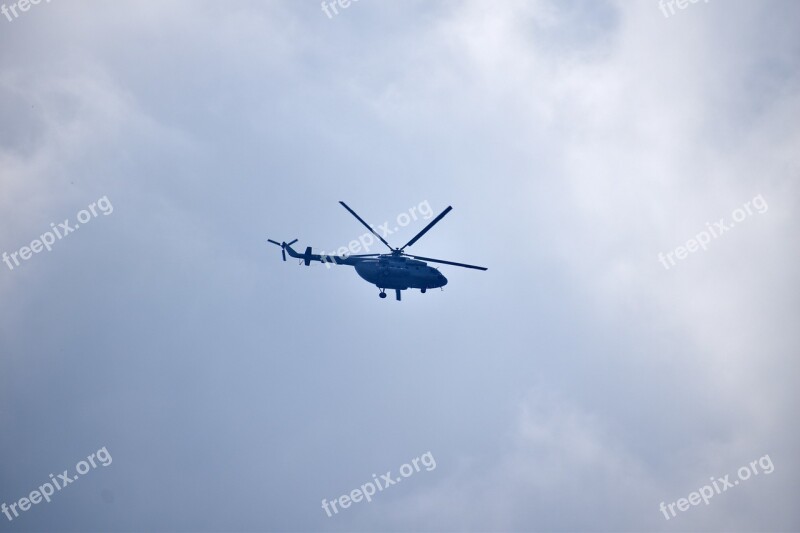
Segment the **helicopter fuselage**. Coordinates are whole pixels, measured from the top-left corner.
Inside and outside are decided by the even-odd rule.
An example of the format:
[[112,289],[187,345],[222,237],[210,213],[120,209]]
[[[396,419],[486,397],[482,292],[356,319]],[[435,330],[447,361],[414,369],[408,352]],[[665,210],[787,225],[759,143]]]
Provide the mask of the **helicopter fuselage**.
[[388,255],[375,258],[364,258],[352,265],[360,277],[382,289],[394,289],[405,290],[411,288],[424,290],[442,287],[447,284],[447,279],[435,268],[427,265],[426,263],[401,256],[393,256]]

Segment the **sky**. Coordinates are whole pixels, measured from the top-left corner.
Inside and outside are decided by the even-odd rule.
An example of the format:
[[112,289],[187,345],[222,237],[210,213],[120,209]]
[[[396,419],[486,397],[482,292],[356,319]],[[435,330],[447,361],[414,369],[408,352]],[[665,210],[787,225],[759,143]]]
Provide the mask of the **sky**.
[[[800,4],[791,0],[686,2],[565,0],[437,1],[331,1],[51,1],[4,0],[9,14],[0,15],[0,346],[0,516],[0,531],[800,531],[800,433],[797,428],[800,338],[798,292],[800,205]],[[269,238],[332,252],[365,232],[337,202],[344,201],[372,224],[398,228],[386,239],[400,247],[428,223],[421,217],[400,228],[397,217],[421,206],[453,210],[409,252],[489,267],[485,272],[440,265],[449,282],[443,291],[405,291],[402,302],[383,298],[350,267],[284,263]]]

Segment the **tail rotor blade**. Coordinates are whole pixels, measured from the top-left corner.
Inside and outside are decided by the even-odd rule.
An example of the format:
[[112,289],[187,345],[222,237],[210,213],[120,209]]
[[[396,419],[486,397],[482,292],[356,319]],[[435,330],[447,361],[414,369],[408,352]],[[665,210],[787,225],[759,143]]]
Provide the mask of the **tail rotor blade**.
[[284,243],[279,243],[276,241],[271,239],[267,239],[268,241],[269,242],[278,246],[281,247],[283,261],[286,261],[286,252],[285,250],[286,246],[290,246],[295,243],[299,239],[296,239],[287,244],[288,243],[282,242]]

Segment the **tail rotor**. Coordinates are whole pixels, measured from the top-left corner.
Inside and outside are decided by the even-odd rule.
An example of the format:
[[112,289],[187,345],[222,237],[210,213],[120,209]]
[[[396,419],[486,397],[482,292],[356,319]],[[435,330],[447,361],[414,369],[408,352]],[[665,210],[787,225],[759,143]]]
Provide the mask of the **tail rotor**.
[[286,255],[285,248],[286,246],[290,246],[295,243],[299,239],[296,239],[288,243],[284,242],[280,243],[271,239],[267,239],[268,241],[269,242],[278,246],[282,248],[281,249],[283,261],[286,261]]

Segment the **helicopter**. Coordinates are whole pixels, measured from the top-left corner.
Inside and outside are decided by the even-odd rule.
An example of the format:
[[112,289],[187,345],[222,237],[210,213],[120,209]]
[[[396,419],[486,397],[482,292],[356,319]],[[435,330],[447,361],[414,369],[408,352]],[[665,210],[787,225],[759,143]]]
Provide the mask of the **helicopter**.
[[390,253],[376,254],[342,255],[312,254],[312,247],[307,247],[304,253],[299,253],[291,247],[298,239],[280,243],[269,238],[267,241],[280,247],[284,262],[287,254],[291,257],[300,259],[307,267],[313,261],[342,265],[353,266],[359,276],[379,289],[379,297],[383,299],[387,296],[386,289],[394,289],[397,301],[401,301],[401,291],[409,289],[419,289],[424,294],[428,289],[443,288],[448,282],[447,278],[436,268],[428,266],[426,262],[436,263],[486,271],[484,267],[408,254],[403,251],[414,244],[453,209],[450,205],[407,243],[402,248],[394,248],[352,209],[344,201],[338,202],[388,248]]

